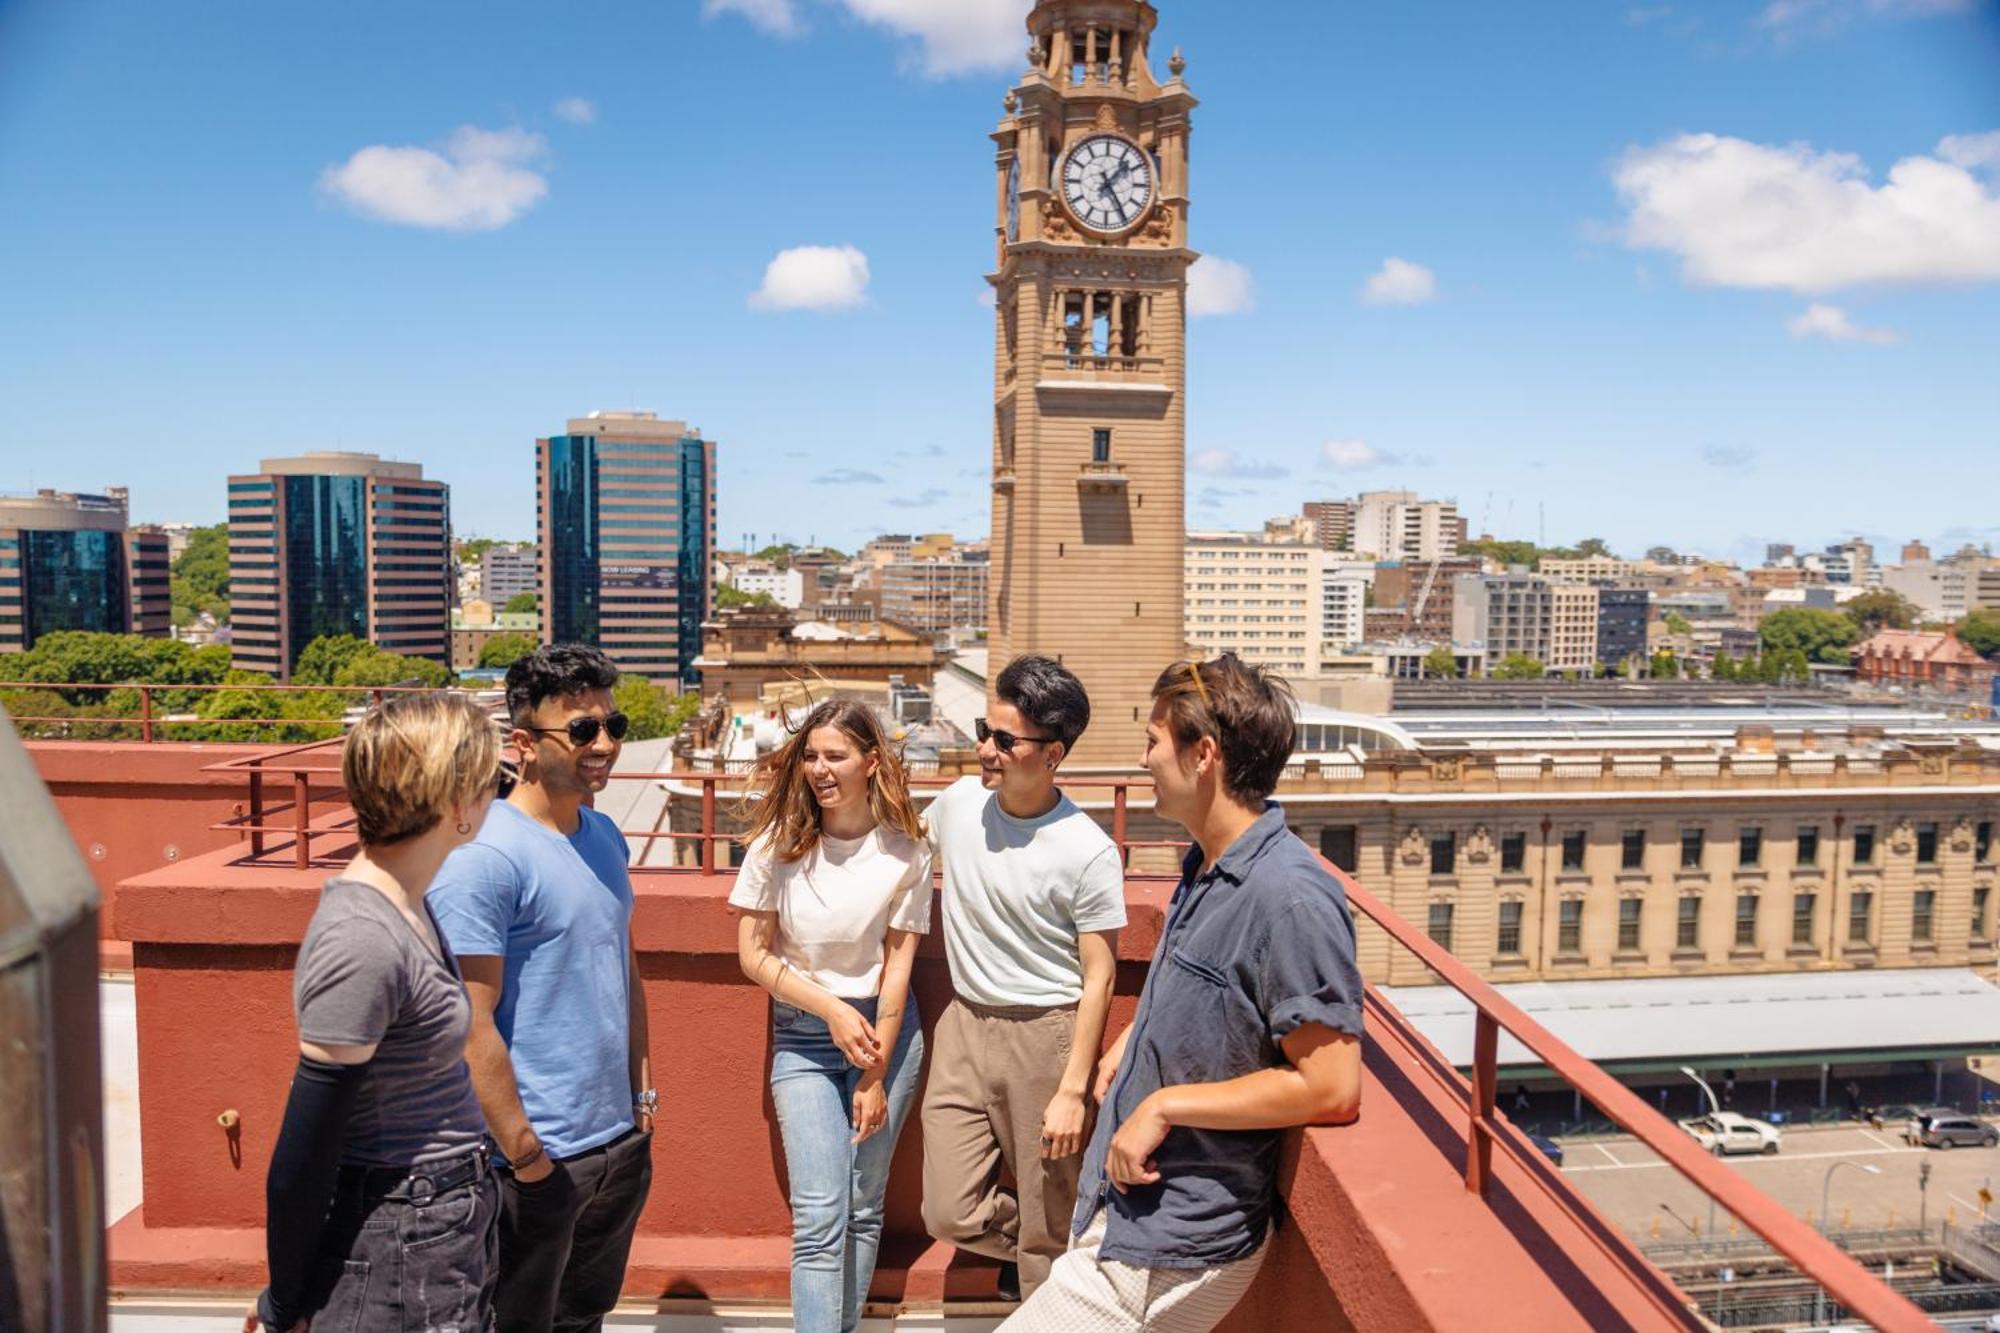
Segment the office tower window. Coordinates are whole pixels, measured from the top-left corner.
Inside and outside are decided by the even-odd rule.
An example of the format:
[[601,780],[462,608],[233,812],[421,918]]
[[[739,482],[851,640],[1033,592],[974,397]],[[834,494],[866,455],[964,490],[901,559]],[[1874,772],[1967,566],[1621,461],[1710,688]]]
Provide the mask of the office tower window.
[[1506,900],[1499,903],[1499,918],[1495,952],[1507,955],[1518,955],[1521,951],[1521,933],[1523,905],[1519,900]]
[[1354,825],[1330,825],[1322,828],[1320,838],[1321,855],[1341,870],[1351,874],[1358,869],[1358,827]]
[[1792,944],[1802,946],[1810,945],[1813,941],[1813,929],[1816,895],[1811,893],[1795,894],[1793,901],[1793,915]]
[[1858,891],[1851,896],[1850,903],[1848,938],[1850,943],[1865,944],[1871,939],[1872,891]]
[[1798,827],[1796,839],[1796,865],[1803,868],[1816,867],[1818,863],[1819,847],[1819,831],[1817,826],[1806,825]]
[[1704,830],[1697,828],[1689,828],[1681,830],[1681,868],[1685,870],[1701,870],[1703,863],[1704,841]]
[[1572,954],[1580,952],[1580,938],[1583,904],[1580,899],[1566,899],[1560,902],[1558,952]]
[[1639,949],[1642,900],[1635,898],[1625,898],[1619,902],[1618,948],[1623,951],[1633,951]]
[[1935,890],[1919,889],[1913,895],[1911,936],[1914,943],[1930,943],[1934,941],[1934,922]]
[[1586,835],[1583,831],[1571,831],[1563,835],[1561,849],[1561,869],[1567,872],[1583,870],[1585,865]]
[[1109,428],[1094,428],[1092,434],[1092,462],[1098,464],[1108,464],[1111,460],[1112,432]]
[[1676,947],[1682,949],[1698,948],[1701,898],[1692,896],[1685,896],[1679,899],[1676,935]]
[[1450,832],[1433,835],[1430,841],[1430,872],[1432,876],[1449,876],[1455,873],[1455,857],[1456,853],[1455,834]]
[[1758,896],[1754,894],[1739,894],[1736,901],[1735,945],[1740,948],[1754,947],[1756,941],[1755,937]]
[[1759,867],[1761,857],[1762,835],[1761,828],[1747,827],[1739,831],[1739,868],[1751,869]]
[[1854,831],[1853,863],[1858,866],[1872,865],[1874,861],[1876,840],[1876,827],[1872,824],[1857,824]]
[[97,530],[27,530],[21,536],[22,643],[29,646],[46,634],[70,630],[115,633],[126,631],[128,601],[123,532]]
[[1621,861],[1622,868],[1626,870],[1641,870],[1644,864],[1645,834],[1640,828],[1624,831],[1622,836]]
[[1500,868],[1502,873],[1519,873],[1524,870],[1525,858],[1526,834],[1518,832],[1503,834],[1500,847],[1501,855],[1501,863]]
[[1446,902],[1435,902],[1429,905],[1428,913],[1427,932],[1430,938],[1441,947],[1449,951],[1452,947],[1452,927],[1454,911],[1453,904]]

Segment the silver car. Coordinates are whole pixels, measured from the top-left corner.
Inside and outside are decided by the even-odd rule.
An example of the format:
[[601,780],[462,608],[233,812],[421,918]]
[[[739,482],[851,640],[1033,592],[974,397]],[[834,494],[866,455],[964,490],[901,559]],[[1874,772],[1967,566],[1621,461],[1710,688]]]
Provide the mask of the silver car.
[[1916,1130],[1914,1141],[1923,1146],[1946,1150],[1960,1146],[1991,1147],[2000,1142],[2000,1129],[1972,1116],[1951,1111],[1920,1116],[1915,1122]]

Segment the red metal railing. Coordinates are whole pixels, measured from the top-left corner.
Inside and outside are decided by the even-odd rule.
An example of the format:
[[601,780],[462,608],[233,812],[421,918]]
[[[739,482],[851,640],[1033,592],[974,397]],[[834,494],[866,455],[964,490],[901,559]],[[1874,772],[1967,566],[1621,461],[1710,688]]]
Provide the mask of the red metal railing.
[[340,729],[345,725],[342,717],[284,718],[173,716],[162,713],[155,700],[159,694],[211,694],[230,692],[294,695],[337,694],[356,696],[355,703],[379,704],[390,694],[428,692],[423,686],[371,686],[299,685],[268,683],[222,684],[99,683],[0,681],[0,690],[56,692],[83,691],[107,695],[137,692],[139,712],[130,716],[64,714],[58,715],[11,714],[14,724],[68,725],[80,728],[137,728],[141,743],[153,743],[164,729],[229,726]]
[[[1484,1200],[1493,1179],[1492,1156],[1496,1145],[1525,1163],[1539,1160],[1533,1145],[1496,1111],[1498,1037],[1504,1029],[1544,1065],[1787,1258],[1854,1316],[1891,1333],[1937,1328],[1930,1318],[1826,1238],[1702,1149],[1695,1140],[1500,994],[1496,989],[1339,868],[1321,858],[1322,864],[1341,881],[1352,906],[1473,1004],[1475,1012],[1474,1064],[1468,1080],[1438,1058],[1439,1074],[1462,1085],[1468,1124],[1465,1188]],[[265,834],[292,833],[296,866],[309,868],[311,839],[337,834],[353,838],[351,818],[336,817],[314,827],[310,787],[315,776],[339,777],[339,764],[324,762],[338,741],[324,741],[212,765],[210,770],[244,772],[252,785],[247,815],[214,826],[246,833],[253,855],[263,855]],[[717,823],[723,784],[745,793],[747,775],[710,770],[614,774],[616,780],[663,782],[697,789],[701,813],[699,830],[627,831],[628,839],[698,841],[701,853],[695,866],[639,867],[652,873],[717,874],[716,843],[734,837]],[[1127,837],[1132,792],[1150,792],[1151,782],[1136,777],[1080,777],[1062,779],[1064,790],[1111,790],[1112,836],[1129,864],[1133,848],[1187,847],[1186,841],[1133,841]],[[272,808],[264,800],[263,779],[272,769],[291,779],[291,804]],[[954,778],[911,777],[912,787],[941,787]],[[1371,986],[1369,1000],[1385,1015],[1395,1013]],[[1567,1211],[1577,1212],[1574,1197],[1553,1196]]]

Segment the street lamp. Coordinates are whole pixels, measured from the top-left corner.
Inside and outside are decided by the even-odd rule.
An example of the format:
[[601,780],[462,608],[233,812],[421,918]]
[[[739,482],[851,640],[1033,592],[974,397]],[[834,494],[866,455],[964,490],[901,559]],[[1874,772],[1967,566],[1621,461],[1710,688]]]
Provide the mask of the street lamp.
[[1721,1109],[1718,1099],[1712,1089],[1702,1077],[1690,1066],[1681,1066],[1678,1071],[1693,1080],[1701,1089],[1706,1096],[1712,1113],[1720,1113]]
[[1690,1232],[1696,1239],[1700,1239],[1700,1233],[1697,1227],[1690,1221],[1681,1217],[1665,1202],[1658,1203],[1659,1209]]
[[[1855,1162],[1848,1160],[1837,1160],[1828,1167],[1823,1177],[1822,1202],[1819,1226],[1823,1235],[1827,1233],[1830,1183],[1835,1172],[1842,1167],[1853,1167],[1873,1175],[1881,1175],[1881,1168],[1872,1164]],[[1824,1324],[1824,1286],[1817,1286],[1815,1297],[1815,1324]]]

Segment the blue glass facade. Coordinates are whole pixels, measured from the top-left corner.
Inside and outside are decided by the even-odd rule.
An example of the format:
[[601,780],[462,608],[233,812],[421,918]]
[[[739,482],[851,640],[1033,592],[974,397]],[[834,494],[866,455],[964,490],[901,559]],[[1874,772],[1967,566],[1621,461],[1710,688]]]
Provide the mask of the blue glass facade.
[[683,509],[679,543],[678,576],[680,590],[678,637],[682,646],[680,678],[684,685],[699,685],[700,674],[690,665],[700,653],[702,641],[701,625],[705,617],[706,591],[710,585],[706,521],[710,488],[706,447],[699,439],[686,441],[680,459],[681,496],[692,499]]
[[113,531],[38,530],[22,532],[20,550],[22,589],[22,647],[31,647],[40,636],[59,631],[125,632],[128,627],[128,601],[123,533]]
[[551,580],[551,605],[546,609],[552,642],[597,643],[601,632],[599,609],[598,458],[595,438],[562,436],[549,440],[549,486],[547,519],[553,539],[547,543]]
[[358,476],[285,476],[279,480],[284,487],[285,521],[281,549],[290,590],[289,621],[284,658],[289,665],[314,638],[345,634],[368,638],[368,604],[365,495],[366,478]]

